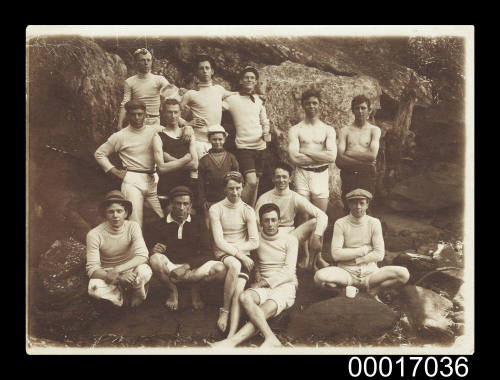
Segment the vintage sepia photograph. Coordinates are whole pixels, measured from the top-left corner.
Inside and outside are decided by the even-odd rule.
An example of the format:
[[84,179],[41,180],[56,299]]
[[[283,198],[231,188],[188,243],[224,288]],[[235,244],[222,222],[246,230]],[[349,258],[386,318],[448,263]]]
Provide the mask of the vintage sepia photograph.
[[466,355],[474,354],[474,25],[373,26],[267,25],[145,25],[31,25],[26,28],[26,348],[27,354],[189,354],[314,354],[354,355],[381,354]]

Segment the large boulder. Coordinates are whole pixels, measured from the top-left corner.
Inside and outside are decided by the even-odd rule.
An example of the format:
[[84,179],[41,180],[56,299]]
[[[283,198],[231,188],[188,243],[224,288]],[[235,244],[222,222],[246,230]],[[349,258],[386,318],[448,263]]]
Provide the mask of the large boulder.
[[54,242],[48,251],[41,255],[38,270],[38,275],[43,291],[43,298],[41,302],[55,308],[64,307],[68,302],[81,297],[87,294],[88,278],[85,271],[86,255],[86,247],[82,244],[70,237],[66,239]]
[[311,335],[324,338],[334,336],[345,336],[362,338],[365,337],[377,337],[391,329],[396,321],[397,317],[390,307],[371,298],[359,294],[356,298],[352,299],[343,296],[339,296],[315,303],[307,307],[304,311],[296,310],[291,314],[287,332],[288,336],[296,338],[303,338]]
[[29,39],[27,52],[28,72],[28,113],[30,129],[30,140],[32,148],[38,145],[55,145],[69,151],[82,151],[86,154],[91,154],[116,128],[120,104],[123,94],[123,82],[127,76],[127,68],[120,57],[106,52],[90,39],[78,37],[37,37]]
[[443,162],[437,162],[426,172],[413,177],[408,178],[396,184],[391,190],[390,199],[388,203],[391,208],[397,211],[428,211],[446,209],[454,206],[459,207],[463,207],[464,195],[464,168],[455,164]]
[[[301,95],[307,89],[314,87],[322,92],[322,119],[325,123],[334,127],[338,136],[340,128],[352,122],[354,118],[350,108],[351,99],[356,95],[364,94],[370,98],[375,109],[380,108],[379,98],[381,93],[380,87],[375,79],[365,76],[339,76],[300,64],[287,61],[278,66],[267,66],[261,69],[261,89],[265,92],[267,113],[272,125],[281,158],[288,161],[288,132],[290,127],[298,123],[304,116],[303,110],[301,106]],[[330,164],[330,190],[331,198],[340,198],[341,192],[341,183],[339,170],[335,164]]]

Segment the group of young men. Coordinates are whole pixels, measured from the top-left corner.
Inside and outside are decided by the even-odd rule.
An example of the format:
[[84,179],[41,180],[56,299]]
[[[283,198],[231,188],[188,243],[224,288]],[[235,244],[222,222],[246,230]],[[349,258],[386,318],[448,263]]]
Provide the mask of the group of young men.
[[[212,83],[214,63],[209,56],[199,56],[195,64],[199,87],[180,96],[176,88],[163,77],[151,73],[152,54],[144,48],[134,52],[138,74],[127,79],[116,133],[97,149],[94,156],[103,169],[121,180],[121,193],[130,206],[129,220],[138,223],[150,254],[148,262],[153,272],[170,291],[165,305],[172,310],[177,310],[179,296],[176,283],[190,283],[193,308],[204,307],[199,288],[205,282],[224,281],[224,302],[217,323],[222,332],[229,329],[227,338],[213,346],[236,346],[259,331],[264,335],[264,346],[281,346],[266,321],[293,305],[298,285],[296,269],[300,245],[301,259],[298,266],[315,270],[314,282],[325,290],[350,285],[358,286],[375,295],[378,289],[406,283],[410,275],[405,268],[389,266],[378,268],[376,263],[384,258],[384,245],[380,220],[365,214],[375,191],[375,162],[379,147],[380,129],[368,122],[371,109],[370,100],[361,94],[352,100],[353,124],[342,128],[337,142],[335,129],[321,121],[321,94],[312,88],[301,95],[305,118],[289,130],[289,159],[295,168],[281,162],[274,168],[272,180],[275,187],[257,198],[259,181],[265,162],[265,150],[272,137],[263,99],[255,92],[259,78],[258,70],[250,66],[240,72],[240,90],[234,93]],[[329,199],[329,166],[334,162],[341,169],[342,200],[351,213],[335,222],[331,247],[333,266],[321,257],[323,238],[328,222],[326,212]],[[222,110],[230,111],[236,133],[234,155],[222,148],[228,135],[221,125]],[[159,217],[153,224],[143,226],[143,207],[146,202]],[[118,152],[124,169],[116,168],[107,157]],[[245,311],[248,321],[239,331],[240,307]],[[91,260],[95,268],[99,265],[94,246]],[[250,250],[256,253],[256,266],[250,255]],[[211,241],[202,241],[206,234]],[[162,197],[168,201],[162,207]],[[292,181],[296,190],[289,189]],[[245,289],[248,280],[252,283]]]

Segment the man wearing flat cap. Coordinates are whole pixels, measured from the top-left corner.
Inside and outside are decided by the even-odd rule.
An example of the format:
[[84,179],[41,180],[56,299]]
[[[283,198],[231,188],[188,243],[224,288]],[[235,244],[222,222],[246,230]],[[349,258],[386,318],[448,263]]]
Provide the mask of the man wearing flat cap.
[[170,294],[166,301],[166,306],[171,310],[178,310],[179,294],[176,284],[180,282],[188,282],[191,286],[191,293],[193,308],[198,309],[204,306],[199,293],[200,281],[224,280],[226,271],[223,263],[211,259],[212,255],[208,250],[206,242],[201,242],[201,235],[202,219],[198,216],[190,214],[192,206],[192,192],[187,186],[177,186],[170,191],[169,195],[171,210],[166,217],[159,220],[144,232],[145,237],[148,247],[152,247],[151,251],[150,264],[154,272],[169,289]]
[[259,78],[259,72],[253,67],[249,66],[240,71],[240,92],[227,97],[223,103],[223,109],[229,111],[233,120],[236,132],[235,142],[236,148],[235,154],[240,166],[240,172],[244,175],[245,183],[242,194],[242,200],[254,208],[257,196],[259,179],[263,172],[265,158],[266,142],[269,142],[271,138],[270,131],[270,126],[263,100],[259,96],[255,91]]
[[409,280],[409,273],[406,268],[399,266],[385,266],[379,269],[376,263],[383,260],[385,252],[382,230],[380,220],[366,214],[369,203],[372,198],[372,193],[359,188],[347,193],[346,198],[350,210],[350,214],[335,221],[331,246],[332,259],[337,263],[337,266],[331,266],[320,269],[315,273],[314,280],[316,285],[325,289],[329,289],[351,285],[360,288],[377,297],[377,291],[391,287],[403,285]]

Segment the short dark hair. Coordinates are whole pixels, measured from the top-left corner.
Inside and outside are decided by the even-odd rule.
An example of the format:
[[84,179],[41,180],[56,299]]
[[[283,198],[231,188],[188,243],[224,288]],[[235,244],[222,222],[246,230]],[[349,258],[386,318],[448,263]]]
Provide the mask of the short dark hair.
[[320,91],[313,88],[311,88],[302,93],[301,103],[304,104],[305,100],[306,100],[311,97],[316,97],[321,103],[321,96]]
[[274,211],[276,211],[279,220],[280,216],[280,210],[278,206],[274,203],[266,203],[259,208],[259,217],[261,221],[262,219],[264,214],[267,213]]
[[371,110],[371,102],[369,98],[364,95],[358,95],[354,97],[351,102],[351,110],[353,110],[355,106],[364,103],[366,103],[369,109],[370,108]]
[[109,206],[115,203],[121,205],[125,210],[127,214],[126,218],[124,219],[128,220],[132,212],[132,208],[130,203],[126,202],[122,202],[119,200],[112,200],[108,201],[104,201],[99,207],[99,212],[101,216],[105,219],[106,217],[106,211]]
[[135,99],[127,102],[124,106],[127,112],[136,109],[143,109],[145,112],[146,110],[146,105],[143,101]]
[[200,54],[196,56],[194,62],[194,67],[196,71],[200,62],[208,61],[209,62],[211,67],[215,74],[215,63],[214,61],[209,55],[205,54]]
[[239,172],[235,171],[231,171],[226,173],[223,179],[224,186],[226,186],[228,184],[229,180],[233,180],[239,183],[244,183],[244,180],[243,175]]
[[179,105],[180,107],[180,103],[177,99],[173,98],[167,98],[169,99],[165,99],[162,103],[162,105],[166,106],[167,105]]
[[286,171],[291,175],[293,170],[291,166],[284,162],[278,162],[273,169],[273,176],[276,169],[281,169]]

